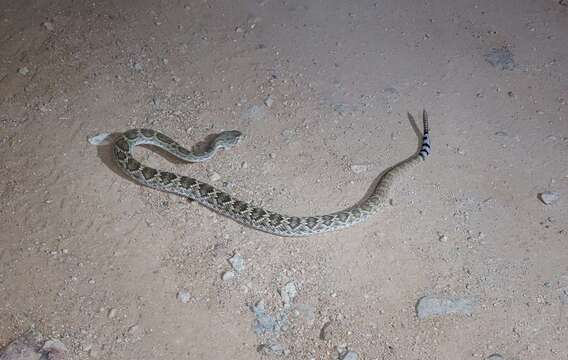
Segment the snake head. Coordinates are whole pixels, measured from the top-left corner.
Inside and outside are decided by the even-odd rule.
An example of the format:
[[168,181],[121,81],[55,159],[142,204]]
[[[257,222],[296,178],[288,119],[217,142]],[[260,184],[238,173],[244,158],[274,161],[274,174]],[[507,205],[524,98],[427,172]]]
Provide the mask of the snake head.
[[225,150],[229,149],[240,142],[242,135],[241,131],[234,130],[229,131],[224,131],[220,133],[215,137],[214,142],[214,147]]

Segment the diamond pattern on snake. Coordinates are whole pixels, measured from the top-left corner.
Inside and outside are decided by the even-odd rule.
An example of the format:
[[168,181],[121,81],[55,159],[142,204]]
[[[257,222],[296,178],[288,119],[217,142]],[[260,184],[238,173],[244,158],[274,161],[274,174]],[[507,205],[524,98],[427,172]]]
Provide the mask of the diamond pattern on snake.
[[226,150],[237,144],[241,137],[241,133],[235,130],[221,132],[213,139],[205,151],[196,153],[186,149],[169,137],[157,131],[149,129],[132,129],[120,134],[113,144],[113,157],[119,168],[129,177],[139,184],[155,189],[180,195],[191,199],[214,211],[252,228],[278,236],[295,237],[307,236],[344,229],[367,220],[378,212],[388,201],[388,194],[396,180],[406,174],[410,169],[426,160],[431,152],[427,112],[423,111],[423,136],[420,151],[384,172],[370,195],[356,206],[329,214],[310,216],[293,216],[281,214],[249,204],[234,197],[208,184],[187,176],[183,176],[145,166],[133,157],[132,153],[134,146],[146,144],[157,146],[185,162],[203,162],[209,160],[221,149]]

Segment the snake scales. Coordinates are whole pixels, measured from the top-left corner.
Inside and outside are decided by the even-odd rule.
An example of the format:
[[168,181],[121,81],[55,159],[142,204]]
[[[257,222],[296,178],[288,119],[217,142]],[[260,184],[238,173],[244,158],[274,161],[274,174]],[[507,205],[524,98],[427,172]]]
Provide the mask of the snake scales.
[[190,198],[209,208],[238,222],[251,227],[274,235],[296,237],[334,231],[352,226],[365,220],[378,211],[388,200],[388,193],[394,181],[409,169],[425,160],[430,153],[430,144],[427,112],[423,111],[423,133],[422,144],[419,151],[404,161],[387,170],[379,180],[373,192],[361,203],[351,208],[324,215],[300,217],[284,215],[257,207],[234,198],[230,195],[206,183],[201,182],[193,178],[151,168],[143,165],[133,157],[132,152],[136,145],[148,144],[156,146],[182,160],[190,162],[200,162],[209,160],[220,149],[229,149],[240,141],[241,133],[237,131],[223,131],[215,137],[205,152],[199,154],[189,151],[164,134],[150,129],[132,129],[120,134],[113,144],[113,153],[116,163],[123,172],[140,184],[159,190],[173,193]]

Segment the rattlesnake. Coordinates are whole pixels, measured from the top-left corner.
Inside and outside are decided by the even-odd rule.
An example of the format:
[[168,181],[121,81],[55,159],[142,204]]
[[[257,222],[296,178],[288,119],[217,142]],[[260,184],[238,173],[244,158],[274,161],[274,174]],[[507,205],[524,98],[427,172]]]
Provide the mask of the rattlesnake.
[[351,208],[325,215],[299,217],[284,215],[257,207],[234,198],[230,195],[206,183],[201,182],[193,178],[151,168],[143,165],[132,156],[133,148],[137,145],[147,144],[154,145],[182,160],[190,162],[200,162],[209,160],[220,149],[228,149],[237,144],[241,137],[240,131],[225,131],[218,134],[213,140],[205,152],[197,153],[189,151],[164,134],[150,129],[131,129],[121,134],[113,143],[113,153],[116,163],[123,172],[140,184],[156,189],[177,194],[194,200],[207,207],[240,223],[274,235],[296,237],[334,231],[352,226],[365,220],[378,211],[388,200],[388,193],[394,181],[410,168],[424,161],[431,152],[427,112],[423,111],[423,136],[420,150],[412,156],[384,172],[371,195],[359,204]]

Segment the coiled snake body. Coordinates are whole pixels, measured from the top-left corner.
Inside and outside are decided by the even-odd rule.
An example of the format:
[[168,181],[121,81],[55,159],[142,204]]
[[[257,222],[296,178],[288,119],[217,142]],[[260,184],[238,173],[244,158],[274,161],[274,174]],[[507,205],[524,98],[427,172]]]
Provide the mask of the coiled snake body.
[[407,170],[425,160],[431,151],[427,115],[425,110],[422,115],[424,128],[421,148],[417,153],[386,171],[379,180],[373,192],[361,203],[351,208],[324,215],[300,217],[284,215],[257,207],[234,198],[230,195],[208,184],[190,177],[177,175],[170,172],[154,169],[143,165],[132,156],[132,150],[137,145],[148,144],[158,146],[179,159],[190,162],[200,162],[209,160],[220,149],[228,149],[239,142],[242,133],[236,131],[226,131],[217,135],[204,153],[197,154],[186,149],[164,134],[150,129],[132,129],[120,134],[113,144],[113,153],[115,161],[123,172],[140,184],[159,190],[173,193],[190,198],[209,208],[238,222],[258,230],[281,236],[298,237],[339,230],[364,221],[383,207],[388,200],[388,193],[394,181]]

